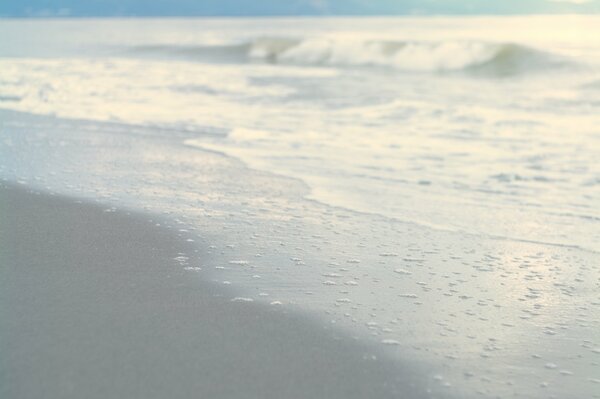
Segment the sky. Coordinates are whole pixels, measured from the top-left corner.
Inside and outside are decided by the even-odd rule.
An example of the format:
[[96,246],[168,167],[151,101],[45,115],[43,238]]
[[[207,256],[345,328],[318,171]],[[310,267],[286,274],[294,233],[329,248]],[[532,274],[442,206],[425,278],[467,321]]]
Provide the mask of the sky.
[[237,16],[308,15],[405,15],[424,14],[428,15],[451,14],[532,14],[563,13],[600,13],[600,0],[0,0],[0,16],[8,17],[105,16]]

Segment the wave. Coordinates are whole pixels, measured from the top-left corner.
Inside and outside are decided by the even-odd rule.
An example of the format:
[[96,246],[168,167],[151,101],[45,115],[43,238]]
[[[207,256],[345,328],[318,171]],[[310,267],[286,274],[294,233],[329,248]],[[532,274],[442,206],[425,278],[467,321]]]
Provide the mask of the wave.
[[501,76],[551,69],[567,64],[565,60],[556,55],[526,46],[512,43],[495,43],[475,41],[451,41],[429,42],[366,40],[345,40],[325,38],[315,38],[299,39],[276,37],[272,38],[260,38],[237,44],[216,46],[176,46],[166,45],[134,47],[133,51],[137,54],[144,54],[180,57],[217,62],[260,62],[289,65],[353,67],[380,67],[412,72],[448,72],[461,71],[477,74]]

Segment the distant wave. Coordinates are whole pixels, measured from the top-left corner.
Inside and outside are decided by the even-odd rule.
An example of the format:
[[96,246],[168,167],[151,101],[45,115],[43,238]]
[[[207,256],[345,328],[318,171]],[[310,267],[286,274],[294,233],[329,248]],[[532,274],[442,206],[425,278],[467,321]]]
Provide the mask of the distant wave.
[[161,45],[136,47],[130,50],[138,55],[144,54],[219,62],[261,62],[290,65],[391,68],[403,71],[422,72],[447,72],[460,71],[476,74],[499,76],[511,75],[554,68],[565,65],[566,61],[558,56],[534,48],[512,43],[494,43],[474,41],[451,41],[429,42],[362,40],[337,40],[326,38],[316,38],[298,39],[276,37],[272,38],[259,38],[241,44],[214,46],[193,46]]

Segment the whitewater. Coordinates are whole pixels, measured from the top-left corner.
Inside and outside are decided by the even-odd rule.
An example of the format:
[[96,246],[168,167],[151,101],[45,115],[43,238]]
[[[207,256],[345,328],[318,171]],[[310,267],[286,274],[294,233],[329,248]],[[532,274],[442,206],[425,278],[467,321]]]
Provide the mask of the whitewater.
[[168,216],[177,222],[182,238],[205,243],[209,258],[185,253],[178,262],[192,274],[239,288],[240,298],[308,311],[362,339],[377,342],[399,356],[417,359],[428,371],[433,391],[466,397],[598,397],[600,366],[600,162],[600,18],[595,16],[536,16],[528,17],[413,17],[391,18],[0,20],[0,52],[0,179],[130,209]]

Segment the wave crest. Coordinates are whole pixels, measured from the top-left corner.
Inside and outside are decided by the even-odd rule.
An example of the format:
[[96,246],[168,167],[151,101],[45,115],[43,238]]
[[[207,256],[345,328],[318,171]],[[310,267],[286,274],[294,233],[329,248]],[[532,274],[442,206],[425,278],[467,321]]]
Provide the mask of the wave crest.
[[559,58],[529,47],[510,43],[492,43],[468,41],[426,42],[362,41],[339,41],[324,39],[288,40],[279,39],[258,39],[248,45],[248,56],[253,59],[259,59],[269,62],[289,64],[314,65],[390,67],[405,71],[432,72],[467,71],[500,75],[508,75],[544,67],[559,65]]
[[135,49],[139,52],[159,53],[165,55],[216,61],[251,62],[264,62],[279,64],[314,66],[369,67],[391,68],[404,71],[417,72],[445,72],[462,71],[477,74],[487,74],[501,76],[546,69],[564,65],[565,61],[552,54],[526,46],[510,43],[494,43],[475,41],[449,41],[427,42],[362,40],[345,40],[325,38],[314,38],[298,39],[276,37],[272,38],[260,38],[239,44],[223,46],[149,46]]

